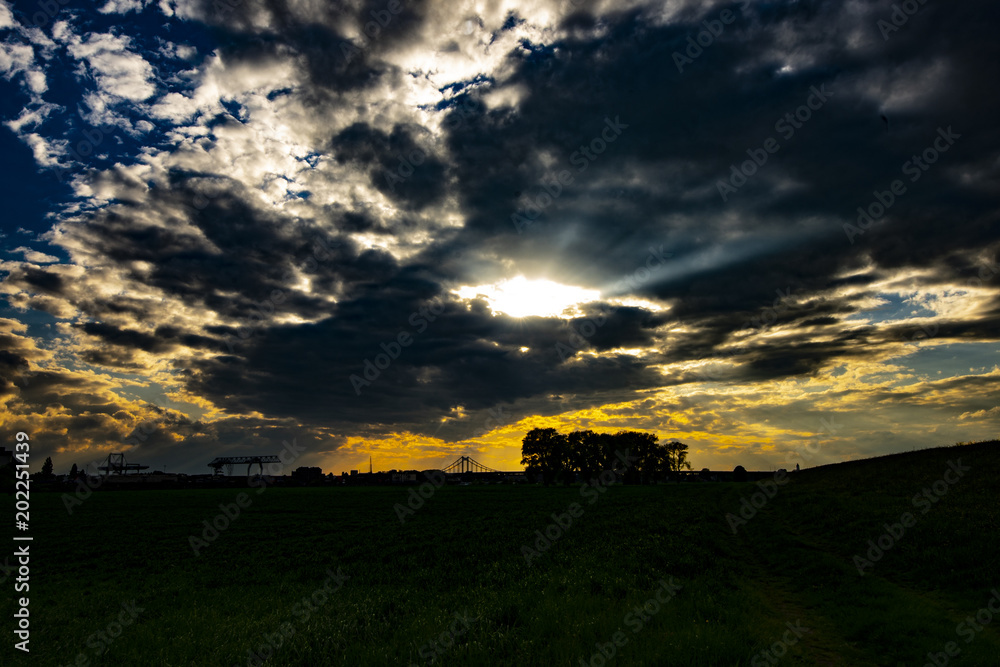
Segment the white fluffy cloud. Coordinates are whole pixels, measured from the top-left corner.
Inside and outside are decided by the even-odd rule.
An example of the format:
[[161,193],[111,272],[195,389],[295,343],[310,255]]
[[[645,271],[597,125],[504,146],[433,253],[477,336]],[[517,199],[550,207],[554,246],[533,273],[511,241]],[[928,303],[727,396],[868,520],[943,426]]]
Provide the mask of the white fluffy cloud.
[[126,14],[133,11],[139,12],[152,2],[150,0],[107,0],[105,4],[97,10],[103,14]]
[[143,101],[154,95],[156,91],[152,67],[142,56],[132,50],[132,41],[129,37],[106,33],[92,33],[82,39],[74,34],[69,36],[68,51],[94,79],[99,89],[109,95],[131,101]]
[[0,43],[0,72],[7,80],[11,80],[19,74],[24,74],[23,85],[33,96],[43,94],[47,89],[47,83],[45,75],[35,59],[34,49],[29,45],[10,42]]
[[24,256],[26,261],[38,264],[58,262],[58,258],[41,252],[25,246],[21,246],[11,251],[15,253],[22,253]]
[[11,28],[15,26],[15,20],[8,4],[4,1],[0,0],[0,29],[7,28]]
[[30,133],[21,137],[26,142],[33,153],[35,160],[40,166],[49,168],[61,166],[60,158],[65,157],[67,142],[60,140],[48,140],[36,133]]

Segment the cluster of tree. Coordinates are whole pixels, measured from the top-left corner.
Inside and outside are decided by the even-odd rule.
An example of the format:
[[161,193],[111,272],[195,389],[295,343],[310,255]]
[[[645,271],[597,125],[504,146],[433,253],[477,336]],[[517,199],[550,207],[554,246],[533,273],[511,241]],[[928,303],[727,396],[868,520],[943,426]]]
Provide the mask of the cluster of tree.
[[[17,479],[16,464],[20,463],[19,459],[15,458],[12,463],[0,467],[0,490],[4,493],[14,493]],[[53,470],[53,465],[51,457],[47,457],[43,463],[40,471],[31,475],[31,479],[46,480],[54,479]]]
[[535,428],[528,432],[522,443],[522,463],[529,475],[541,473],[545,484],[570,482],[577,478],[588,480],[595,478],[604,470],[619,470],[625,467],[622,457],[627,454],[629,462],[624,472],[625,483],[648,483],[669,478],[671,474],[691,467],[687,460],[688,445],[675,441],[660,443],[654,434],[636,431],[621,431],[615,434],[594,432],[590,430],[578,431],[565,435],[552,428]]

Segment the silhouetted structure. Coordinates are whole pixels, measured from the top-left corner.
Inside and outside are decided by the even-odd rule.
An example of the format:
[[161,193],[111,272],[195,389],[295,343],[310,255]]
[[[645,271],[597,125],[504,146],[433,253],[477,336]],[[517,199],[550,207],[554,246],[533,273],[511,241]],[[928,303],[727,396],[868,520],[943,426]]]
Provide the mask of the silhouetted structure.
[[104,471],[106,476],[113,474],[123,475],[129,472],[138,472],[149,468],[149,466],[135,463],[128,463],[125,458],[123,453],[110,453],[104,466],[98,466],[98,470]]
[[442,469],[446,476],[449,483],[466,483],[475,482],[498,483],[510,482],[515,483],[528,481],[524,471],[500,471],[485,466],[468,456],[461,456],[450,465]]
[[248,464],[247,473],[249,477],[253,465],[258,465],[260,469],[260,474],[263,474],[263,463],[281,463],[280,457],[273,455],[263,455],[261,456],[216,457],[207,466],[214,468],[214,475],[222,475],[222,467],[226,467],[226,475],[232,475],[232,470],[234,465]]
[[598,433],[589,430],[573,432],[566,436],[553,428],[535,428],[528,432],[522,442],[522,464],[526,465],[526,474],[530,477],[539,477],[543,483],[570,483],[592,479],[608,470],[616,470],[626,483],[653,483],[679,478],[691,467],[687,459],[689,446],[675,440],[661,444],[655,434],[637,431],[620,431],[616,433]]
[[324,477],[321,467],[303,467],[298,468],[292,472],[291,476],[293,480],[300,484],[304,484],[308,485],[317,484],[323,481]]
[[501,472],[485,466],[468,456],[462,456],[454,462],[442,470],[446,473],[497,473]]

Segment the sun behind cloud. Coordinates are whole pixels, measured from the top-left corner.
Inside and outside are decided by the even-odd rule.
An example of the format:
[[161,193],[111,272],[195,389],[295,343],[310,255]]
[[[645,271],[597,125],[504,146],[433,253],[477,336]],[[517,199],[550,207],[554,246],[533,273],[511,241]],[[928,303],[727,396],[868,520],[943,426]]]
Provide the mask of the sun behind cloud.
[[560,284],[546,279],[530,279],[520,276],[491,285],[465,286],[451,291],[461,298],[471,300],[481,297],[485,298],[494,315],[502,313],[514,317],[554,317],[567,318],[580,314],[579,310],[576,306],[597,301],[600,297],[600,291]]

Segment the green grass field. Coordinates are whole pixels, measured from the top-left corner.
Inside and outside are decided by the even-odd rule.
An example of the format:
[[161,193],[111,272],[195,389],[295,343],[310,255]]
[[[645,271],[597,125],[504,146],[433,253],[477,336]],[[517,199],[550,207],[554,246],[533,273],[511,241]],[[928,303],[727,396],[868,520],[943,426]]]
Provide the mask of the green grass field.
[[[70,516],[57,493],[33,493],[31,500],[31,655],[13,650],[13,573],[5,580],[3,665],[256,665],[252,651],[271,652],[268,665],[795,665],[925,665],[929,652],[958,665],[996,665],[1000,654],[1000,612],[991,625],[967,625],[1000,586],[1000,443],[992,442],[922,451],[796,472],[735,535],[726,516],[761,489],[755,483],[610,486],[603,493],[582,497],[579,487],[474,486],[440,488],[402,525],[393,507],[408,500],[407,488],[246,489],[252,504],[195,557],[188,539],[236,498],[236,490],[97,492]],[[908,511],[916,521],[861,576],[854,560]],[[583,513],[529,564],[521,551],[575,502]],[[944,475],[958,458],[969,471]],[[935,500],[912,501],[926,486]],[[346,576],[339,589],[327,570]],[[13,519],[13,498],[5,504]]]

